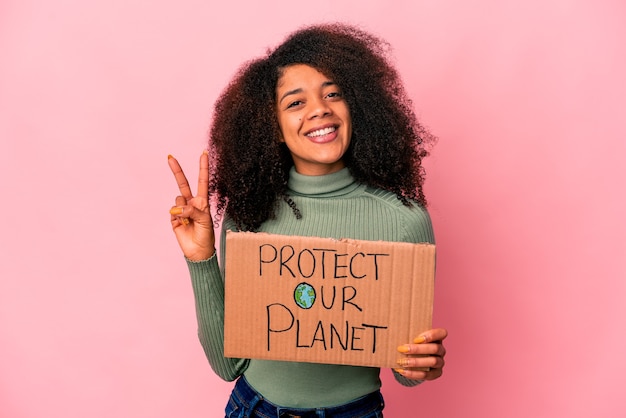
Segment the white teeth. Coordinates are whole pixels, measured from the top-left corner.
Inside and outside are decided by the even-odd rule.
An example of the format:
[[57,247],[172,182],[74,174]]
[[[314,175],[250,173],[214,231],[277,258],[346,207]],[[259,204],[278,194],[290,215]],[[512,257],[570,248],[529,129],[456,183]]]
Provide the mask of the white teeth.
[[329,127],[327,128],[326,128],[314,131],[308,134],[307,135],[307,136],[312,137],[323,136],[335,131],[337,129],[334,127]]

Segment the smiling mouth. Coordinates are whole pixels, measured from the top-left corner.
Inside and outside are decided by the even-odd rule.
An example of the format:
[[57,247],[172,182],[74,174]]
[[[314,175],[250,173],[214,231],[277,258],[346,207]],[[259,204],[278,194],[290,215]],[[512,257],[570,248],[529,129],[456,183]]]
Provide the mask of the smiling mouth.
[[305,135],[308,137],[312,137],[312,138],[324,136],[332,133],[336,131],[338,129],[337,128],[333,126],[334,127],[328,127],[320,129],[310,132]]

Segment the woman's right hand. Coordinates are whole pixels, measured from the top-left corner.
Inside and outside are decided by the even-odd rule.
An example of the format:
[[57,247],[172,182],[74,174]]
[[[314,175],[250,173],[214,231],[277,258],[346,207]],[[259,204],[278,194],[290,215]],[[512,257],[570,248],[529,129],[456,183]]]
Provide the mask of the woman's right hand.
[[172,155],[168,156],[168,163],[178,185],[181,195],[176,197],[175,204],[170,211],[172,228],[185,257],[192,261],[202,261],[212,257],[215,252],[215,234],[210,209],[208,192],[209,184],[209,161],[208,154],[205,150],[200,157],[200,167],[198,179],[198,188],[196,196],[193,196],[186,177],[178,161]]

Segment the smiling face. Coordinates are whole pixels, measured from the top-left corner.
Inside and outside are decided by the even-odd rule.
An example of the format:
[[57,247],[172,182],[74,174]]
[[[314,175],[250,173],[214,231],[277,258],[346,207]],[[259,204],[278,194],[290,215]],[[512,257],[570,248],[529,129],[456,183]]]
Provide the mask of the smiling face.
[[301,63],[285,67],[276,87],[277,107],[276,111],[282,135],[280,140],[286,144],[292,156],[296,171],[305,175],[321,175],[336,172],[344,167],[343,156],[350,144],[352,129],[350,113],[340,88],[330,79],[313,67]]

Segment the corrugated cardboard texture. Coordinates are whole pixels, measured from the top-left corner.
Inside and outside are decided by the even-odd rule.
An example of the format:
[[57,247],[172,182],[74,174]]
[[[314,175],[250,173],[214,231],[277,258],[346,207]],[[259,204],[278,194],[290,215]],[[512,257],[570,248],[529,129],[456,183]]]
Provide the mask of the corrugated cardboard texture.
[[225,356],[233,357],[385,367],[397,367],[397,346],[411,342],[420,332],[431,328],[434,290],[435,245],[304,237],[228,231],[226,239],[225,288]]

